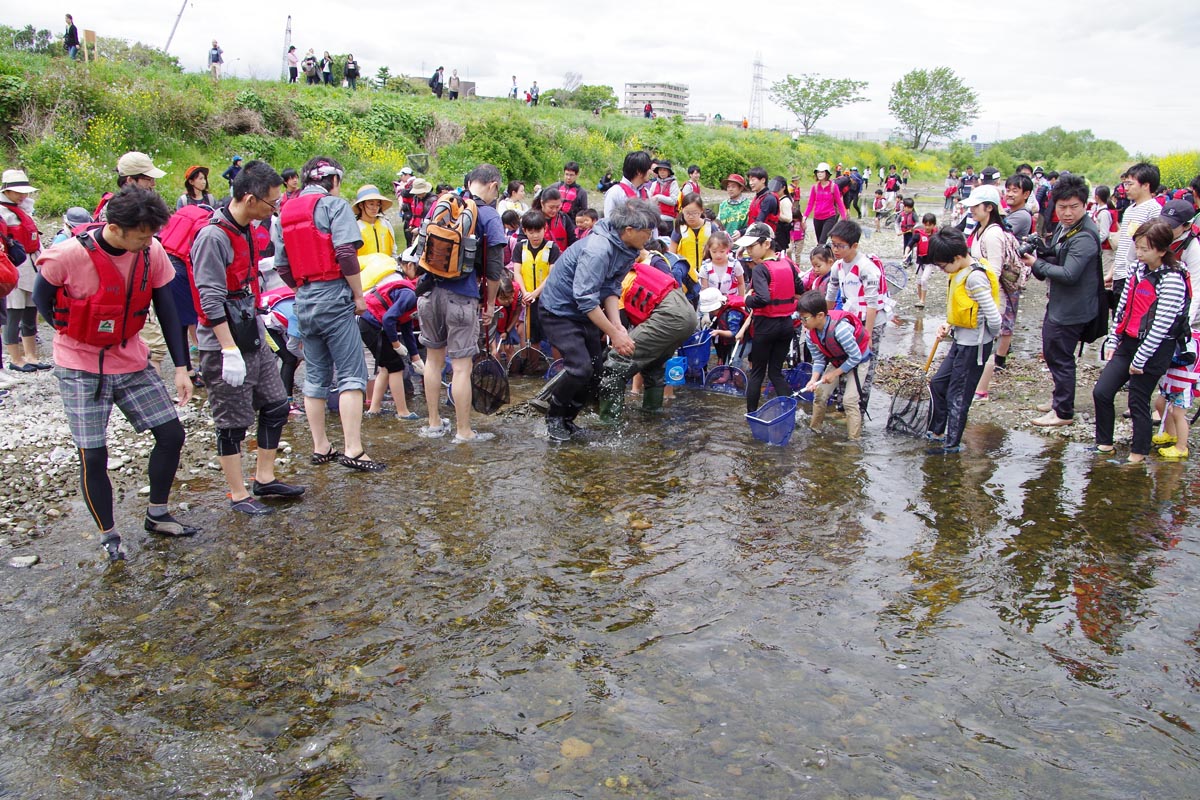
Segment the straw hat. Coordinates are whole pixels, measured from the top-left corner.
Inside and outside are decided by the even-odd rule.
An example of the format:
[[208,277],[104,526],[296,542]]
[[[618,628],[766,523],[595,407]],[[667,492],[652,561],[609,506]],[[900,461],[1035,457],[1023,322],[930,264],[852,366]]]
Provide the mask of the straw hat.
[[29,181],[27,175],[23,170],[15,169],[4,170],[0,182],[0,191],[12,191],[26,194],[30,194],[38,191],[38,189],[32,186]]
[[361,204],[369,200],[376,200],[381,201],[381,213],[387,211],[394,203],[394,201],[382,195],[375,185],[368,184],[361,187],[358,191],[355,201],[352,206],[356,214],[360,211]]

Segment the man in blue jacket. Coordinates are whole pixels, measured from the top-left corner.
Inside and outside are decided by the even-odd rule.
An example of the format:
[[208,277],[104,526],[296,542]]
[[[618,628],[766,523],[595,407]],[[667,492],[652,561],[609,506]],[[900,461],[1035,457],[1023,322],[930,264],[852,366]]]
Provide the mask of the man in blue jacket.
[[559,258],[545,283],[540,299],[540,317],[543,330],[552,345],[562,354],[564,369],[549,398],[547,431],[552,442],[568,441],[575,430],[574,420],[583,406],[593,377],[602,362],[602,337],[607,335],[613,348],[622,356],[633,356],[635,344],[620,321],[619,302],[622,281],[643,248],[657,229],[659,214],[651,203],[631,198],[594,227],[592,234],[573,245]]

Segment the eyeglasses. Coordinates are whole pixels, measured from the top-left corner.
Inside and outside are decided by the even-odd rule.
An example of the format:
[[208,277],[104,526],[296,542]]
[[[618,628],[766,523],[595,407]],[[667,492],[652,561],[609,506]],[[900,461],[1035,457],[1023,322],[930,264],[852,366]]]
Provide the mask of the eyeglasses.
[[842,242],[830,242],[831,249],[835,251],[839,251],[849,249],[852,245]]
[[815,318],[811,315],[799,315],[799,320],[803,323],[807,323]]
[[262,198],[252,195],[251,196],[256,200],[265,204],[274,209],[279,209],[282,199],[282,195],[274,201],[268,201]]
[[689,218],[694,218],[702,216],[703,212],[699,210],[683,210],[683,216]]

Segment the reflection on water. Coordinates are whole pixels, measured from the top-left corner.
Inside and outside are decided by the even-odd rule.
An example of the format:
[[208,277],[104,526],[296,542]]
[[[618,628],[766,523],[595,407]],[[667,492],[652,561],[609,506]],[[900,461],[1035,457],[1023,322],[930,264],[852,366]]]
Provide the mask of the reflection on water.
[[684,391],[664,415],[591,436],[586,445],[550,448],[536,419],[509,418],[494,446],[464,448],[367,427],[379,457],[409,467],[381,479],[327,467],[298,467],[311,490],[305,501],[264,520],[233,519],[214,504],[198,513],[206,533],[190,542],[132,541],[128,567],[101,571],[74,530],[48,538],[68,562],[63,569],[6,573],[0,593],[9,632],[0,648],[0,796],[59,798],[526,798],[559,797],[740,798],[1191,797],[1197,784],[1196,694],[1200,673],[1195,527],[1188,501],[1197,473],[1185,463],[1130,470],[1097,460],[1082,447],[984,426],[968,427],[966,456],[926,460],[918,443],[869,430],[864,449],[823,442],[800,429],[787,449],[764,448],[740,424],[739,400]]

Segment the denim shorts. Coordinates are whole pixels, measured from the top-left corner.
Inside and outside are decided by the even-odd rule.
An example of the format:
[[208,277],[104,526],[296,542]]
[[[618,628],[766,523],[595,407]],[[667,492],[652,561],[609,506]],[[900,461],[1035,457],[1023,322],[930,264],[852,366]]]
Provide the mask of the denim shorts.
[[352,292],[347,281],[340,279],[307,283],[296,290],[295,310],[301,330],[305,362],[304,396],[324,399],[333,385],[336,370],[338,392],[365,391],[368,377],[364,349],[358,329]]

